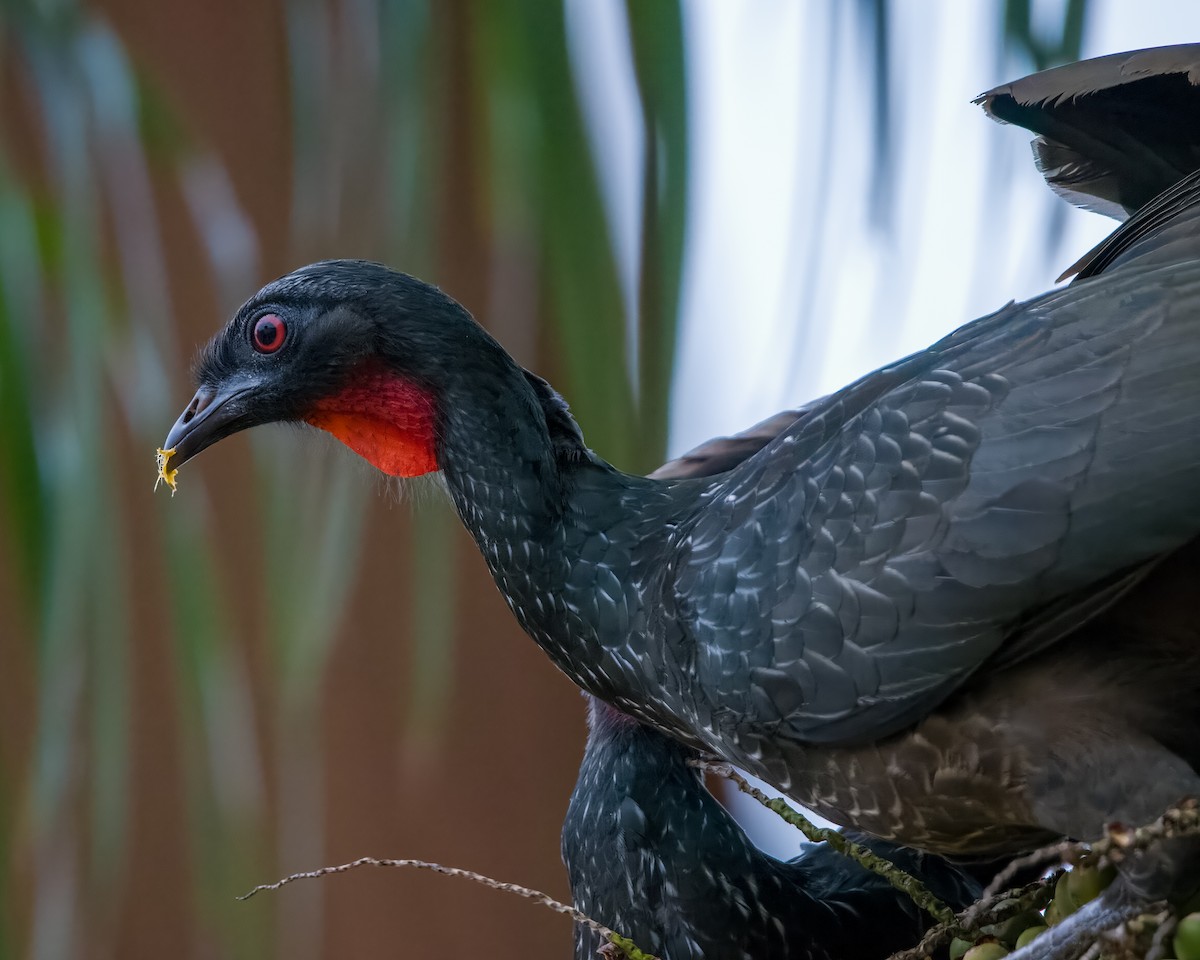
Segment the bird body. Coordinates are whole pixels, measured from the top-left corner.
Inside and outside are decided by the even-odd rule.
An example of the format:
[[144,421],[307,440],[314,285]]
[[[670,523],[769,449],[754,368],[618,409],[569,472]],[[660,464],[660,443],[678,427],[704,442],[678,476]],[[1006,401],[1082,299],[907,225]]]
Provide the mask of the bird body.
[[[690,750],[592,698],[588,744],[563,827],[562,848],[576,907],[663,960],[879,960],[916,943],[932,921],[903,893],[826,844],[809,844],[797,858],[784,862],[762,853],[704,787],[699,772],[689,766]],[[921,880],[953,910],[962,910],[978,896],[981,888],[969,875],[942,860],[874,842],[871,849]],[[588,927],[576,925],[575,960],[593,959],[605,941]]]
[[[1151,292],[1142,272],[1088,289],[1081,285],[972,324],[938,345],[834,396],[738,467],[716,480],[655,485],[619,474],[564,437],[557,438],[559,480],[570,492],[565,509],[541,528],[511,502],[520,464],[507,463],[483,494],[474,469],[442,464],[453,496],[517,617],[557,664],[586,689],[673,735],[751,770],[835,821],[928,849],[992,854],[1047,838],[1060,829],[1041,825],[1024,790],[1047,745],[1047,725],[1011,722],[1026,705],[1020,678],[1055,674],[1047,647],[1064,660],[1058,676],[1069,678],[1071,647],[1053,626],[1106,598],[1087,589],[1190,539],[1200,517],[1183,507],[1200,419],[1164,419],[1165,411],[1195,406],[1198,369],[1184,360],[1197,346],[1200,271],[1192,268],[1185,287]],[[996,670],[1030,657],[1039,661],[938,711],[943,700],[986,662]],[[1169,356],[1184,367],[1170,388],[1142,376],[1141,358]],[[1109,689],[1090,688],[1092,714],[1124,710]],[[1157,447],[1167,467],[1149,470],[1139,453]],[[1065,717],[1060,748],[1068,750],[1077,720]],[[1124,298],[1131,309],[1114,325],[1110,305]],[[1153,496],[1143,495],[1148,472],[1155,476]]]
[[1188,596],[1168,556],[1200,533],[1200,210],[1186,196],[1156,223],[1122,226],[1102,267],[1084,280],[989,315],[813,404],[747,458],[713,478],[650,479],[623,474],[588,450],[564,403],[544,381],[519,367],[461,306],[434,288],[374,263],[334,260],[307,266],[262,288],[211,343],[197,367],[201,390],[167,437],[168,461],[180,464],[214,441],[256,423],[303,420],[328,430],[387,471],[404,475],[437,468],[509,607],[550,658],[583,689],[675,739],[752,771],[829,818],[908,845],[952,853],[999,854],[1057,835],[1094,836],[1107,818],[1135,822],[1199,787],[1193,747],[1178,747],[1197,731],[1197,628],[1182,618],[1168,637],[1139,617],[1167,572]]

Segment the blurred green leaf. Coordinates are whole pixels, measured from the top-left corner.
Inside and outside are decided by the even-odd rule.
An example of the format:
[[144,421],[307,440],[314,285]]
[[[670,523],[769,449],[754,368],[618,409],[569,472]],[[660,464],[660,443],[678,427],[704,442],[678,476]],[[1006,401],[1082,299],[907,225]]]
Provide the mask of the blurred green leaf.
[[[16,549],[16,559],[24,576],[25,596],[32,600],[41,594],[46,560],[46,511],[39,471],[39,458],[36,444],[31,380],[40,365],[34,362],[29,320],[40,312],[37,284],[38,266],[32,205],[16,190],[4,169],[0,167],[0,498]],[[25,616],[34,614],[37,606],[32,602]]]
[[678,0],[626,0],[633,57],[640,92],[644,134],[642,218],[639,299],[638,407],[639,443],[632,469],[647,474],[666,458],[668,407],[675,356],[687,213],[687,89],[682,18]]
[[567,50],[563,12],[560,4],[528,0],[506,3],[477,3],[472,6],[480,34],[480,88],[489,98],[489,140],[496,144],[511,135],[504,101],[493,98],[489,78],[497,79],[497,90],[510,91],[531,107],[516,131],[526,139],[516,155],[528,158],[520,186],[533,200],[549,299],[547,312],[553,337],[563,350],[565,386],[573,409],[591,443],[616,465],[630,467],[636,463],[637,438],[634,399],[629,379],[617,373],[630,370],[625,346],[626,319],[609,229],[577,98]]
[[143,74],[139,73],[134,76],[137,92],[137,121],[142,150],[150,157],[163,165],[176,164],[193,151],[192,137],[181,117],[152,80]]
[[1048,36],[1040,35],[1035,28],[1033,0],[1005,0],[1003,7],[1004,36],[1007,43],[1029,59],[1034,72],[1079,59],[1088,10],[1088,0],[1066,0],[1059,27]]

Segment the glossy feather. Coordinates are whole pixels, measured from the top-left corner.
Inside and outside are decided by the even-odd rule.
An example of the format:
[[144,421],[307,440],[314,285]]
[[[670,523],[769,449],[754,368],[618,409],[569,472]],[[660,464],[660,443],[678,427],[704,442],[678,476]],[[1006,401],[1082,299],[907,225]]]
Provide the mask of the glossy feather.
[[[916,943],[932,922],[907,896],[825,844],[806,844],[801,855],[786,863],[762,853],[705,788],[698,771],[688,766],[689,750],[593,700],[588,745],[563,826],[563,854],[576,907],[664,960],[879,960]],[[956,912],[968,906],[981,892],[977,881],[945,861],[878,842],[865,841],[877,852],[920,879]],[[575,960],[592,960],[604,940],[585,926],[576,925]]]

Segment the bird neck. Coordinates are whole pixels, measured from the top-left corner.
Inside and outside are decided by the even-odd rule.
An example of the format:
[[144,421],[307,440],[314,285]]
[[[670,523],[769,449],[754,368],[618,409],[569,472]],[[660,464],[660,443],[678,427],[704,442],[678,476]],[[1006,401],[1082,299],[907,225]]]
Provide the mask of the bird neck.
[[478,546],[499,589],[521,624],[559,667],[584,689],[608,699],[639,692],[636,666],[610,654],[633,634],[643,632],[647,559],[668,533],[672,484],[625,475],[590,453],[560,397],[546,384],[508,360],[508,368],[461,381],[458,390],[442,397],[438,461],[455,507]]
[[463,369],[441,394],[436,457],[456,508],[493,569],[503,556],[491,557],[490,549],[525,539],[543,540],[558,526],[569,505],[571,466],[592,459],[577,428],[562,402],[549,387],[501,353],[485,368]]

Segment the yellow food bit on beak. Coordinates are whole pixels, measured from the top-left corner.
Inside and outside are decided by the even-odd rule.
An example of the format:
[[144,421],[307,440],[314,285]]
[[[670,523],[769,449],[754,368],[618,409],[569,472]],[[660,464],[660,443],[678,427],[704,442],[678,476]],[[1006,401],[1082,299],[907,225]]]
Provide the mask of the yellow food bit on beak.
[[170,489],[172,497],[176,491],[176,479],[178,468],[168,469],[169,461],[175,452],[175,448],[165,450],[158,448],[156,458],[158,474],[155,485],[155,492],[160,482],[165,482]]

